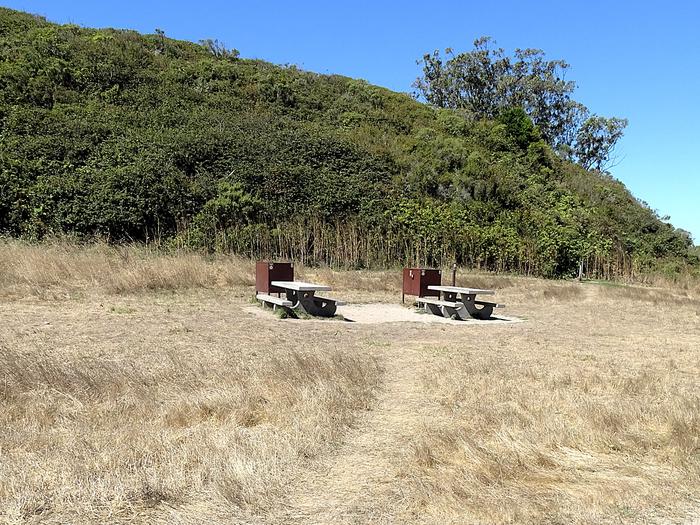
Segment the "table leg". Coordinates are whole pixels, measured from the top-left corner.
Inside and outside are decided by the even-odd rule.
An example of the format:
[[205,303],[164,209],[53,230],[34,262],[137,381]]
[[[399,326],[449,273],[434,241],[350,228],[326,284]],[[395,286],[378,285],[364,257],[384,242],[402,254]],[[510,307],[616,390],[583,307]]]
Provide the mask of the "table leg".
[[445,316],[441,306],[435,304],[429,303],[425,303],[425,310],[435,315],[441,316]]
[[287,290],[287,299],[293,302],[292,309],[299,310],[313,316],[328,317],[332,317],[335,315],[337,308],[335,301],[326,300],[315,297],[315,291],[303,291]]
[[[456,320],[461,319],[463,320],[469,317],[469,316],[465,309],[460,305],[457,307],[444,306],[444,305],[440,307],[444,317]],[[456,293],[444,291],[442,300],[454,303],[460,303]]]
[[[445,306],[440,305],[436,305],[430,304],[430,309],[433,314],[443,316],[441,317],[450,318],[453,312],[449,311]],[[438,300],[449,300],[449,295],[447,292],[439,291],[438,294]]]
[[476,319],[486,320],[490,318],[493,311],[493,307],[488,305],[484,305],[479,308],[475,303],[476,294],[463,294],[461,297],[463,303],[466,309],[470,316]]
[[[455,308],[443,305],[438,305],[425,302],[425,310],[435,315],[451,319],[465,319],[466,313],[462,307]],[[458,302],[456,294],[448,292],[441,292],[439,294],[438,299],[453,302]]]

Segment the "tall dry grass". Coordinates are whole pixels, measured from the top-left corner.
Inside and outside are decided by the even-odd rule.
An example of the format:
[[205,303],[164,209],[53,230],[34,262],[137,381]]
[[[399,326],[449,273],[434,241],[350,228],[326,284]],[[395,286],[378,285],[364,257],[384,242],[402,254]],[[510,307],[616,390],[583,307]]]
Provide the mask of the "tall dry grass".
[[[239,256],[209,255],[185,251],[171,253],[140,244],[116,246],[102,242],[78,244],[63,240],[34,244],[11,240],[0,240],[0,298],[14,298],[65,299],[88,293],[119,294],[200,289],[252,287],[255,282],[254,261]],[[322,282],[345,294],[345,298],[353,300],[381,301],[396,300],[401,290],[401,272],[399,268],[384,270],[353,270],[339,271],[324,267],[308,267],[296,261],[295,278]],[[512,275],[460,270],[457,275],[457,285],[503,291],[517,299],[554,300],[583,297],[583,289],[576,283],[549,280],[545,286],[541,279]],[[624,286],[610,286],[609,295],[662,302],[669,299],[685,301],[700,297],[700,282],[688,278],[677,286],[665,281],[654,287]],[[443,271],[443,284],[450,283],[450,270]]]
[[166,349],[135,359],[122,355],[91,356],[38,348],[17,349],[0,341],[0,523],[111,523],[148,522],[150,515],[200,523],[209,518],[245,521],[249,515],[262,515],[282,500],[286,482],[297,468],[339,440],[357,410],[367,407],[380,374],[375,361],[358,358],[344,351],[302,352],[277,349],[260,359],[231,351],[183,357]]
[[28,244],[18,241],[0,242],[0,297],[37,297],[43,299],[67,298],[87,291],[114,294],[250,285],[254,284],[254,266],[246,259],[219,255],[208,257],[200,254],[183,252],[170,254],[142,245],[113,246],[101,242],[84,245],[75,244],[64,241],[49,242],[38,245]]
[[[31,297],[41,299],[64,299],[77,297],[86,293],[107,294],[133,294],[168,291],[222,288],[250,289],[255,283],[255,261],[235,256],[210,255],[188,252],[169,253],[138,244],[115,247],[102,242],[81,245],[64,241],[48,242],[38,245],[16,241],[0,242],[0,298],[12,299]],[[367,296],[367,292],[376,293],[370,300],[379,300],[397,296],[400,290],[400,271],[335,271],[328,268],[311,268],[297,262],[295,266],[295,277],[329,284],[354,299]]]
[[520,347],[516,355],[490,347],[461,352],[440,364],[425,367],[424,386],[427,398],[438,403],[449,423],[427,429],[415,438],[398,477],[404,480],[404,496],[415,513],[428,513],[432,521],[446,523],[664,523],[674,516],[700,516],[697,484],[700,477],[700,395],[697,362],[683,350],[676,355],[672,346],[666,359],[617,343],[609,353],[603,348],[586,348],[584,333],[579,333],[582,343],[577,350],[564,341],[561,348],[543,350],[544,340],[532,338],[529,348]]

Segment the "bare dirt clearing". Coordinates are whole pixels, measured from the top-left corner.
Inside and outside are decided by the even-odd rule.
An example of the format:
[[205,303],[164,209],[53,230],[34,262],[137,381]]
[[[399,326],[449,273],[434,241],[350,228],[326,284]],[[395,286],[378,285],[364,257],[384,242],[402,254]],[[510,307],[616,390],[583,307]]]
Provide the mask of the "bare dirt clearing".
[[[231,263],[247,269],[245,262],[180,262],[175,270],[162,261],[113,262],[112,273],[80,282],[78,264],[68,259],[61,264],[66,282],[52,280],[52,299],[43,294],[40,283],[52,277],[34,260],[32,280],[0,279],[0,424],[0,521],[8,523],[496,523],[500,522],[537,523],[684,523],[698,518],[700,498],[700,301],[693,291],[601,286],[482,275],[458,275],[463,284],[496,288],[507,315],[527,320],[520,323],[344,323],[328,321],[281,321],[268,312],[250,311],[251,286],[235,283]],[[368,272],[359,275],[306,270],[308,278],[332,282],[338,297],[400,300],[392,273]],[[130,276],[131,264],[152,268],[151,281]],[[202,274],[211,280],[192,284],[198,265],[209,265]],[[377,282],[386,282],[386,289],[370,292]]]
[[[468,326],[480,324],[497,324],[523,322],[520,318],[500,314],[492,316],[489,320],[470,319],[465,321],[447,318],[427,313],[423,310],[407,304],[406,305],[387,303],[368,303],[366,304],[350,304],[339,307],[337,313],[339,319],[328,319],[320,320],[316,322],[347,322],[363,324],[402,323],[447,324]],[[244,309],[245,312],[258,316],[266,316],[270,315],[270,309],[264,310],[257,306],[252,306]],[[293,319],[287,319],[286,322],[298,322]]]

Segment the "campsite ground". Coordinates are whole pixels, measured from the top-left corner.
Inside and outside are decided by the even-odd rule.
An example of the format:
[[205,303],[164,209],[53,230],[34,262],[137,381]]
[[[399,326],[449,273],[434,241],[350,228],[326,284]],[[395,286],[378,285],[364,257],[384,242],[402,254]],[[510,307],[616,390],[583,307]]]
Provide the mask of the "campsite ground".
[[[506,314],[524,320],[518,323],[436,323],[416,322],[360,323],[277,319],[272,313],[252,310],[253,264],[245,260],[191,256],[167,257],[139,250],[0,245],[0,522],[83,523],[476,523],[692,522],[700,517],[700,294],[697,289],[612,286],[466,273],[457,275],[460,283],[497,289]],[[298,268],[303,278],[332,284],[336,297],[371,304],[380,316],[383,303],[399,302],[399,275],[395,272],[339,272]]]

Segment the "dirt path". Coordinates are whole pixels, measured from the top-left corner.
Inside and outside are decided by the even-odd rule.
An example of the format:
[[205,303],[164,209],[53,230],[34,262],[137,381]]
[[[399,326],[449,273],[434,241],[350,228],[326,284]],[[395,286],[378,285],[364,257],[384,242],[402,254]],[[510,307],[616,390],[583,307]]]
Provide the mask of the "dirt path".
[[386,497],[394,489],[396,469],[402,457],[411,448],[411,438],[431,419],[435,418],[435,411],[422,394],[420,370],[427,356],[418,349],[402,348],[389,348],[384,355],[385,383],[373,408],[358,420],[356,427],[349,432],[343,445],[312,471],[303,473],[290,490],[288,506],[282,514],[271,521],[282,523],[326,524],[331,523],[395,523],[401,497]]

